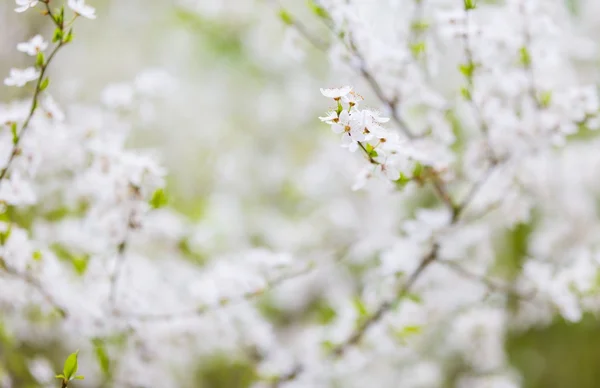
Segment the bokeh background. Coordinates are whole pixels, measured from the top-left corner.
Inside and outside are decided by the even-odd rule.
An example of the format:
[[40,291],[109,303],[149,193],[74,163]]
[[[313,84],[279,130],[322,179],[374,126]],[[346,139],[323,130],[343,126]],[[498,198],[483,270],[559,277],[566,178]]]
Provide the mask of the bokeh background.
[[[204,266],[212,257],[249,248],[264,248],[306,253],[325,244],[333,249],[348,246],[357,232],[346,228],[350,219],[368,211],[370,201],[382,200],[376,193],[348,193],[360,160],[340,149],[336,138],[317,121],[328,105],[320,97],[319,88],[352,82],[369,101],[376,101],[361,80],[331,70],[328,56],[310,45],[282,23],[272,2],[256,0],[98,0],[88,2],[97,9],[98,20],[77,24],[75,43],[63,52],[51,69],[52,91],[59,103],[73,101],[103,104],[122,110],[123,115],[130,116],[135,128],[130,145],[155,149],[168,169],[169,205],[196,226],[195,234],[181,243],[181,252],[195,265]],[[600,387],[600,323],[590,315],[577,325],[558,320],[547,327],[512,334],[506,344],[508,355],[524,376],[524,388]],[[15,15],[13,0],[1,0],[0,5],[0,74],[7,74],[11,67],[25,67],[29,58],[16,52],[15,45],[36,34],[51,35],[50,26],[33,12]],[[251,362],[229,353],[198,360],[198,367],[181,386],[209,388],[245,388],[257,377]],[[13,376],[19,387],[35,387],[28,362],[41,353],[53,360],[59,370],[64,351],[59,344],[16,341],[3,333],[0,315],[0,370]],[[279,325],[315,316],[326,321],[329,311],[317,292],[287,311],[265,300],[263,312]],[[147,71],[160,71],[170,78],[151,101],[130,101],[122,90]],[[527,225],[522,225],[509,232],[501,242],[506,268],[517,267],[527,251]],[[327,34],[301,0],[291,0],[285,4],[318,33]],[[29,97],[29,90],[0,87],[0,101]],[[577,0],[568,0],[573,13],[584,21],[595,8],[582,9]],[[459,360],[448,366],[447,387],[453,387],[453,377],[460,375],[462,366]],[[321,169],[323,158],[331,161],[329,170]]]

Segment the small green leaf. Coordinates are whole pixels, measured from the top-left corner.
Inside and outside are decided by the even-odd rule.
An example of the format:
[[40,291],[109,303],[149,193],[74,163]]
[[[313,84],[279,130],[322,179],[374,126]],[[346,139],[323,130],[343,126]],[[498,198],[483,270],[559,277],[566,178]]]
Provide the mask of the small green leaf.
[[470,79],[473,77],[476,66],[473,62],[471,62],[464,64],[460,64],[459,67],[460,72],[468,79]]
[[313,13],[319,17],[325,19],[329,19],[330,17],[327,11],[313,0],[308,0],[307,2],[308,6]]
[[104,342],[99,339],[94,339],[92,342],[94,346],[95,355],[98,362],[101,370],[105,376],[110,376],[110,359],[107,351]]
[[405,298],[413,302],[418,304],[422,304],[423,302],[422,298],[419,295],[411,293],[409,293],[405,295]]
[[163,188],[158,188],[152,195],[150,202],[151,207],[155,209],[161,208],[167,205],[168,201],[168,200],[167,196]]
[[358,296],[353,299],[353,304],[359,315],[359,318],[364,318],[368,316],[369,314],[368,310],[365,305],[363,301]]
[[59,28],[56,28],[53,34],[52,42],[54,43],[57,42],[61,41],[63,37],[63,30]]
[[279,16],[282,21],[287,25],[293,25],[294,22],[293,19],[292,15],[284,9],[281,9],[279,12]]
[[77,375],[72,379],[79,380],[83,380],[86,378],[82,375]]
[[39,89],[41,90],[39,91],[44,91],[49,85],[50,81],[48,77],[46,77],[41,83]]
[[2,232],[0,232],[0,245],[4,246],[8,240],[11,234],[12,230],[12,224],[9,224],[9,225],[6,231]]
[[81,257],[73,256],[71,260],[71,261],[76,273],[81,276],[86,272],[88,266],[89,258],[85,256]]
[[60,8],[55,9],[54,14],[53,12],[55,22],[59,25],[62,25],[64,21],[64,6],[63,6]]
[[407,339],[410,337],[420,334],[422,331],[422,327],[420,326],[414,325],[404,326],[401,330],[394,331],[394,334],[397,339],[400,343],[405,344]]
[[408,177],[403,173],[401,173],[399,179],[396,180],[395,183],[398,189],[401,189],[405,187],[411,180],[412,179]]
[[371,144],[367,144],[365,148],[369,157],[372,158],[374,158],[378,156],[378,154],[375,150],[375,149]]
[[548,108],[550,105],[552,101],[552,91],[545,91],[540,94],[539,101],[540,105],[544,108]]
[[38,261],[40,261],[42,259],[42,255],[41,251],[37,250],[33,252],[32,256],[33,260]]
[[73,39],[74,35],[73,34],[73,29],[70,29],[67,34],[63,41],[65,43],[70,43]]
[[464,0],[464,9],[467,11],[472,10],[476,8],[476,0]]
[[78,369],[78,356],[79,350],[77,350],[77,351],[69,355],[65,361],[63,369],[63,373],[64,377],[66,380],[70,380],[75,377],[76,374]]
[[45,64],[45,57],[43,52],[40,51],[37,53],[35,65],[40,68],[44,66]]
[[414,31],[419,32],[423,32],[427,30],[430,26],[431,25],[427,22],[423,20],[416,20],[418,21],[414,21],[411,25],[411,29]]
[[421,176],[424,170],[424,166],[419,162],[417,162],[413,170],[413,178],[417,178]]
[[332,342],[328,340],[321,342],[321,345],[324,351],[328,353],[334,350],[335,348],[335,344]]
[[419,42],[410,45],[410,49],[413,56],[414,57],[416,58],[423,54],[426,50],[426,46],[425,42]]
[[461,95],[465,100],[470,101],[472,100],[472,96],[470,91],[466,87],[462,87],[460,91],[461,93]]
[[522,46],[519,50],[519,56],[520,64],[526,67],[530,66],[531,64],[531,56],[527,48]]
[[13,145],[16,145],[18,143],[19,139],[17,128],[17,123],[15,122],[14,121],[11,125],[11,129],[12,139]]

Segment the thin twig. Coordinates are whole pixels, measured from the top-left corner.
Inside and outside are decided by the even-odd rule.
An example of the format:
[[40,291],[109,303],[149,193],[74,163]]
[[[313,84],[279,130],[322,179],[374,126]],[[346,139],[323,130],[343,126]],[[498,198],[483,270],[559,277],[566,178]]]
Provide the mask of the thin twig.
[[405,297],[411,290],[417,281],[425,271],[437,258],[439,246],[435,243],[429,254],[424,257],[417,268],[403,284],[398,291],[397,296],[390,300],[382,302],[372,315],[362,322],[359,326],[348,339],[334,347],[332,354],[336,356],[342,356],[348,348],[359,343],[366,333],[369,328],[382,319],[387,312],[394,308],[397,301]]
[[[19,145],[30,125],[30,123],[39,104],[39,97],[42,91],[41,86],[48,68],[57,53],[66,43],[63,36],[55,47],[45,62],[40,67],[40,74],[37,80],[36,85],[29,112],[14,142],[12,151],[11,151],[10,156],[5,166],[0,172],[0,183],[4,180],[15,158],[19,153]],[[49,16],[61,31],[64,32],[64,26],[60,23],[57,22],[49,6],[48,2],[43,2],[45,5]]]
[[234,298],[220,300],[219,304],[211,305],[203,305],[197,308],[185,311],[176,312],[172,313],[156,314],[130,313],[126,314],[116,314],[120,317],[140,322],[160,322],[171,321],[181,319],[192,319],[200,317],[208,313],[217,311],[224,308],[251,300],[263,295],[268,291],[277,287],[288,280],[299,277],[308,273],[315,267],[311,265],[300,271],[281,276],[269,282],[264,288],[244,293]]
[[67,318],[68,316],[67,310],[58,303],[54,298],[44,287],[38,280],[28,273],[24,273],[20,272],[13,268],[9,267],[4,259],[0,257],[0,270],[2,270],[8,274],[26,283],[32,287],[51,305],[52,305],[62,318]]

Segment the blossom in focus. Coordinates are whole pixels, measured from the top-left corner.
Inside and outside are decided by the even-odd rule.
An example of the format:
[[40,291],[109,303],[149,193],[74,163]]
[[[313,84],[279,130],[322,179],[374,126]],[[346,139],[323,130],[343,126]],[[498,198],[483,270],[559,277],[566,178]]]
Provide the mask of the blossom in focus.
[[15,11],[20,13],[23,12],[27,11],[29,8],[33,8],[37,5],[39,1],[37,0],[16,0],[17,8],[15,8]]
[[85,0],[68,0],[68,6],[77,14],[89,19],[95,19],[96,17],[95,12],[95,8],[85,4]]
[[32,67],[28,67],[30,68],[22,69],[12,68],[10,71],[10,76],[4,79],[4,84],[8,86],[14,86],[21,87],[30,82],[36,80],[39,76],[39,71]]
[[26,53],[31,56],[35,56],[39,52],[44,51],[48,46],[48,42],[46,42],[42,36],[38,34],[28,41],[27,42],[19,43],[17,46],[17,50]]
[[322,88],[320,89],[321,93],[326,97],[336,99],[334,100],[338,100],[343,97],[344,97],[350,93],[352,89],[350,86],[343,86],[345,87],[337,88],[324,89]]

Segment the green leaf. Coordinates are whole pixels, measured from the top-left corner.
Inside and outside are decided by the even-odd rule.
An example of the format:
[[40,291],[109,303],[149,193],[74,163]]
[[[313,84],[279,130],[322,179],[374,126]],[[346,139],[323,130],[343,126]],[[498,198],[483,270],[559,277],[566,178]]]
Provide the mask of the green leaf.
[[167,205],[168,201],[168,200],[167,196],[163,188],[158,188],[152,195],[150,202],[151,207],[155,209],[161,208]]
[[37,250],[33,252],[32,256],[33,260],[38,261],[40,261],[42,259],[42,255],[41,251]]
[[327,11],[313,0],[307,0],[307,4],[310,10],[316,15],[321,18],[326,19],[330,19],[330,17]]
[[72,379],[79,380],[83,380],[86,378],[82,375],[77,375]]
[[465,100],[470,101],[472,100],[471,92],[466,87],[462,87],[460,91],[462,96]]
[[63,6],[60,8],[55,9],[54,14],[53,12],[55,22],[59,25],[62,25],[64,21],[64,6]]
[[9,225],[6,231],[2,232],[0,232],[0,245],[4,246],[9,238],[11,234],[12,230],[12,224],[9,224]]
[[413,302],[418,304],[422,304],[423,302],[422,298],[418,295],[413,293],[409,293],[405,295],[405,298],[412,301]]
[[460,72],[468,79],[470,79],[473,77],[476,66],[473,62],[471,62],[464,64],[460,64],[459,67]]
[[39,89],[40,91],[44,91],[49,85],[50,81],[48,77],[46,77],[41,83]]
[[468,10],[472,10],[476,8],[476,0],[464,0],[464,9],[468,11]]
[[56,28],[53,34],[52,42],[54,43],[57,42],[61,41],[63,37],[63,30],[59,28]]
[[368,310],[365,305],[363,301],[358,296],[354,298],[353,299],[353,304],[359,315],[359,318],[364,318],[368,316],[369,314]]
[[64,377],[66,380],[70,380],[75,377],[76,374],[78,369],[78,356],[79,350],[77,350],[77,351],[69,355],[65,361],[63,369],[63,373]]
[[426,51],[426,46],[425,42],[419,42],[410,45],[410,49],[413,56],[413,57],[417,58],[418,57]]
[[411,25],[411,29],[414,31],[419,32],[423,32],[427,30],[430,26],[431,25],[427,22],[423,20],[416,20],[418,21],[414,21]]
[[14,145],[18,144],[19,138],[17,130],[17,124],[18,123],[15,122],[11,123],[11,130],[13,146]]
[[544,108],[548,108],[550,105],[552,101],[552,91],[545,91],[540,94],[539,101],[540,105]]
[[294,21],[293,22],[293,18],[290,13],[285,10],[286,9],[281,9],[279,12],[279,16],[282,21],[287,25],[293,25]]
[[82,276],[86,271],[88,266],[89,258],[86,256],[79,257],[75,256],[71,258],[71,261],[75,270],[78,275]]
[[367,144],[365,148],[369,157],[372,158],[374,158],[378,156],[378,154],[375,150],[375,149],[371,144]]
[[411,178],[407,177],[404,173],[401,173],[399,179],[395,181],[395,183],[398,189],[402,189],[403,188],[411,181]]
[[95,355],[101,370],[105,376],[110,376],[110,359],[107,351],[104,342],[99,339],[94,339],[92,342],[94,346]]
[[413,170],[413,178],[417,178],[421,176],[424,170],[424,166],[419,162],[416,162],[415,166]]
[[70,43],[73,39],[74,35],[73,34],[73,29],[70,29],[67,34],[63,41],[65,43]]
[[396,338],[400,343],[405,344],[407,339],[411,337],[419,334],[423,331],[421,326],[413,325],[408,325],[410,326],[406,326],[399,330],[394,331],[393,335],[394,334]]
[[519,50],[519,58],[520,64],[526,67],[530,66],[531,64],[531,57],[529,52],[527,48],[522,46]]
[[37,53],[35,65],[40,68],[44,66],[45,62],[45,58],[44,53],[40,51],[40,52]]

